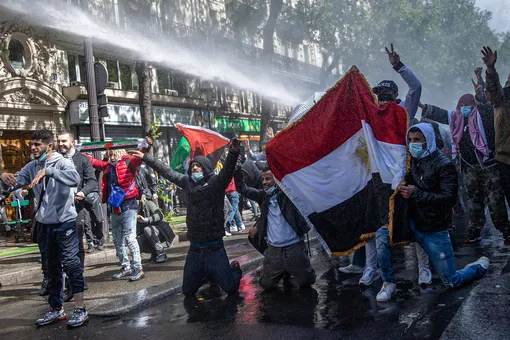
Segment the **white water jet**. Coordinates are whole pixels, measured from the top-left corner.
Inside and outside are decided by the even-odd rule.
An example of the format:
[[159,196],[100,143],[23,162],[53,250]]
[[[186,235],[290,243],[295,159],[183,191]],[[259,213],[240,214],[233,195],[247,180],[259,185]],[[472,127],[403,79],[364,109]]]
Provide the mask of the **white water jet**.
[[242,72],[226,62],[233,57],[226,54],[222,56],[215,55],[213,60],[210,56],[192,51],[182,46],[178,41],[165,37],[162,41],[157,41],[129,28],[120,28],[100,24],[101,20],[94,18],[76,6],[61,2],[56,5],[54,1],[26,0],[3,0],[0,4],[0,10],[4,7],[9,14],[15,14],[11,20],[21,20],[34,25],[48,28],[83,37],[92,38],[112,46],[129,51],[141,59],[175,69],[209,80],[219,80],[229,83],[237,88],[250,90],[264,96],[273,98],[287,105],[294,105],[300,102],[299,98],[286,90],[282,85],[273,81],[270,75],[249,65],[243,68]]

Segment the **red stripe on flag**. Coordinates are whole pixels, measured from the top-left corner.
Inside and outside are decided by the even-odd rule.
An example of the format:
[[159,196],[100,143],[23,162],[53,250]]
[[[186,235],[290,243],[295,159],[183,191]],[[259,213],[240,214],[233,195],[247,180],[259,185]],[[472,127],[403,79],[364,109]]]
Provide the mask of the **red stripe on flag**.
[[218,133],[208,129],[200,127],[181,124],[176,124],[177,129],[181,132],[188,141],[190,145],[190,161],[197,155],[207,156],[214,153],[219,149],[225,147],[229,142],[230,140]]
[[267,146],[266,151],[267,159],[273,173],[278,180],[282,180],[284,176],[304,168],[316,162],[331,153],[362,128],[362,119],[371,126],[377,140],[388,143],[406,145],[407,115],[406,111],[395,103],[390,103],[381,108],[377,104],[371,89],[362,74],[353,68],[313,106],[310,110],[302,119],[280,132]]

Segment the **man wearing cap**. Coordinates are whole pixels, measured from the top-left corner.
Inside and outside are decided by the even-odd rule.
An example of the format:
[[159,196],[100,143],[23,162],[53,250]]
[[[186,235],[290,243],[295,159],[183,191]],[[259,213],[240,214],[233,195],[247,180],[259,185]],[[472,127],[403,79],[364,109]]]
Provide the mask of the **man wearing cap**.
[[[419,80],[410,69],[403,64],[398,54],[394,50],[393,44],[391,44],[391,51],[385,47],[390,63],[395,71],[400,74],[403,79],[409,86],[409,90],[404,100],[398,99],[399,93],[398,87],[394,81],[390,80],[383,80],[377,86],[373,88],[373,92],[377,95],[378,103],[381,107],[391,101],[396,102],[402,107],[407,110],[409,117],[409,122],[412,122],[417,112],[420,101],[422,88]],[[374,237],[367,241],[365,248],[366,262],[360,282],[361,285],[369,286],[380,277],[377,267],[377,251]],[[380,225],[385,228],[389,223],[389,199],[393,192],[389,186],[384,184],[377,175],[374,181],[375,189],[381,197],[381,205],[379,210],[380,216]],[[429,258],[420,245],[416,244],[416,249],[418,261],[419,284],[430,284],[432,280],[432,275],[429,268]],[[358,249],[355,254],[352,264],[346,267],[341,267],[340,271],[345,273],[352,274],[360,273],[362,269],[361,265],[363,262],[363,249]]]

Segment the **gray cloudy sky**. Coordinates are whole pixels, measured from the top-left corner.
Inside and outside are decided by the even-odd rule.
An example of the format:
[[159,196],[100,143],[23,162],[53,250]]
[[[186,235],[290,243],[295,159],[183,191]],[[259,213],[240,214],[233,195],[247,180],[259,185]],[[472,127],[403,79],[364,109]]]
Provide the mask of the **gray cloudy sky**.
[[499,32],[506,31],[510,31],[510,0],[476,0],[476,5],[482,9],[488,10],[493,13],[493,18],[491,22],[490,21],[491,28]]

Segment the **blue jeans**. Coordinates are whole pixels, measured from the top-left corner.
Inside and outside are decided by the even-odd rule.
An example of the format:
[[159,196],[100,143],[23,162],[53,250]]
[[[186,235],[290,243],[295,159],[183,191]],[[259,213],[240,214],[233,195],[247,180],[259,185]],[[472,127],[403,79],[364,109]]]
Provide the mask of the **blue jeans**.
[[41,230],[40,236],[44,237],[41,253],[44,251],[46,256],[49,280],[48,285],[48,290],[49,294],[48,301],[52,308],[59,308],[63,306],[63,271],[69,278],[72,290],[74,294],[82,293],[84,289],[83,269],[78,254],[78,238],[77,234],[76,221],[72,221],[59,224],[45,224],[37,223],[37,228]]
[[[415,241],[419,243],[426,252],[444,284],[446,288],[452,288],[461,286],[481,277],[485,274],[485,269],[480,265],[475,265],[468,268],[457,271],[455,266],[454,255],[449,235],[447,230],[436,232],[424,232],[417,230],[411,221],[411,227],[414,233]],[[395,282],[390,245],[389,242],[389,235],[387,227],[382,227],[377,232],[376,241],[379,265],[381,270],[381,275],[384,282]]]
[[258,217],[259,215],[259,211],[257,203],[253,200],[249,200],[249,201],[251,205],[251,209],[254,216],[254,217]]
[[227,218],[227,222],[226,225],[231,225],[234,220],[235,220],[235,225],[236,223],[238,230],[242,225],[242,221],[238,208],[240,200],[240,196],[237,192],[233,192],[231,193],[227,193],[227,196],[232,206],[232,210],[230,214]]
[[218,245],[201,248],[191,246],[187,254],[186,261],[184,268],[184,273],[182,289],[183,294],[187,296],[193,296],[204,283],[207,279],[212,278],[225,292],[230,294],[238,291],[242,274],[240,268],[233,269],[230,264],[222,241]]
[[[127,209],[118,214],[112,214],[111,217],[112,230],[114,242],[121,266],[123,270],[142,270],[141,258],[139,246],[136,237],[136,224],[137,210],[131,209]],[[124,243],[125,242],[131,253],[132,259],[131,264],[129,261]]]

